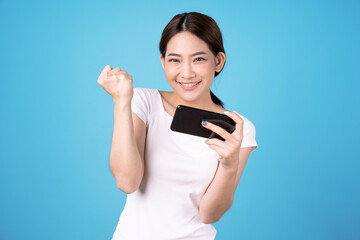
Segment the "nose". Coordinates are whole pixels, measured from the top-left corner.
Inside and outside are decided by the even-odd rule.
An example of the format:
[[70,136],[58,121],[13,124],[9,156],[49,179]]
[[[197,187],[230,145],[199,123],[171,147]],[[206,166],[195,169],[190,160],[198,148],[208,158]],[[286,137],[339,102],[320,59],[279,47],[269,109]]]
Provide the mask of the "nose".
[[194,73],[193,69],[191,65],[191,62],[187,62],[189,63],[184,63],[182,68],[181,75],[182,78],[187,79],[195,77],[195,71]]

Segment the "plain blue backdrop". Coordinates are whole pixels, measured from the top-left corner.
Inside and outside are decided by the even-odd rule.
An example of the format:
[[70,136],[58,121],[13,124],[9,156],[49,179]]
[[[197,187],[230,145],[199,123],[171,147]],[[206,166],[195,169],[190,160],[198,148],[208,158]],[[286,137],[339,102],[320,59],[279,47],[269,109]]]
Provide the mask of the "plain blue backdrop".
[[174,15],[184,12],[197,11],[213,17],[222,31],[227,59],[223,72],[216,78],[211,89],[225,104],[225,108],[235,110],[253,122],[256,128],[256,138],[259,148],[252,153],[241,178],[231,209],[215,225],[218,239],[360,239],[360,163],[356,152],[359,148],[360,17],[360,1],[250,1],[118,1],[19,1],[1,0],[0,5],[0,138],[0,240],[37,239],[83,239],[92,240],[111,239],[127,196],[117,188],[108,164],[113,128],[113,100],[96,82],[100,72],[107,64],[124,69],[134,78],[134,87],[145,87],[171,91],[160,63],[158,46],[162,31]]

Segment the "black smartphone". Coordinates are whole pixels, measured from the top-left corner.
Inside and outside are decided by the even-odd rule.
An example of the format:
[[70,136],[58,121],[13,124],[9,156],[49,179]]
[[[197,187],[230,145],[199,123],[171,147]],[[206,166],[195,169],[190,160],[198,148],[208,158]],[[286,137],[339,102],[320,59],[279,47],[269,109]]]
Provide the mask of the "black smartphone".
[[202,126],[200,122],[205,121],[210,122],[218,126],[231,133],[235,130],[235,121],[226,115],[215,112],[205,110],[191,107],[183,105],[178,105],[175,112],[170,128],[173,131],[184,133],[207,138],[217,138],[223,141],[226,140],[216,133]]

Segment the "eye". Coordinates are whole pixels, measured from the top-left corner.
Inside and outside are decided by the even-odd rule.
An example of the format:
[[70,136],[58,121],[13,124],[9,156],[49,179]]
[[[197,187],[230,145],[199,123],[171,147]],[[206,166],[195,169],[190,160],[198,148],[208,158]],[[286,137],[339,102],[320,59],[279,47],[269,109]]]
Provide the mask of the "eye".
[[175,59],[169,59],[168,62],[177,62],[179,60]]
[[200,57],[199,57],[194,60],[201,60],[199,61],[206,60],[204,58]]

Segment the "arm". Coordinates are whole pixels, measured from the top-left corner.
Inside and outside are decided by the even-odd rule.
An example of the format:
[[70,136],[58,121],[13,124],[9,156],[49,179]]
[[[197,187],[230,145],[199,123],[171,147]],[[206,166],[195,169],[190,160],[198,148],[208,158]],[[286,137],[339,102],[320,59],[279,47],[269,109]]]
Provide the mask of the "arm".
[[208,139],[206,142],[210,148],[216,151],[219,155],[219,164],[215,176],[202,197],[199,211],[201,220],[205,223],[212,223],[218,221],[225,212],[232,206],[233,196],[252,149],[251,147],[241,148],[243,137],[244,120],[240,116],[234,112],[225,111],[224,113],[234,120],[236,124],[235,129],[231,134],[222,128],[212,123],[203,122],[204,127],[216,133],[224,139],[224,141],[214,138]]
[[144,172],[144,151],[146,132],[146,127],[143,121],[136,115],[132,113],[130,104],[121,104],[120,102],[114,101],[114,127],[110,155],[110,168],[119,189],[128,194],[134,192],[140,185]]
[[119,189],[126,193],[131,193],[136,190],[139,186],[143,177],[144,169],[144,149],[146,133],[146,127],[144,122],[135,114],[133,114],[131,106],[134,95],[133,80],[132,76],[118,67],[112,69],[110,65],[106,65],[102,71],[97,81],[102,88],[113,97],[114,105],[114,125],[112,143],[110,153],[110,168]]
[[242,148],[239,155],[238,166],[230,168],[226,168],[220,163],[214,178],[208,187],[201,200],[200,207],[200,216],[203,223],[208,224],[216,222],[220,219],[223,215],[231,206],[233,201],[233,197],[244,169],[252,148],[251,147],[247,148]]
[[146,127],[144,123],[137,115],[132,113],[131,108],[131,103],[123,104],[114,100],[114,125],[112,142],[110,154],[110,165],[111,171],[116,181],[116,183],[119,189],[128,194],[134,192],[139,186],[143,177],[144,169],[144,151],[146,132]]

